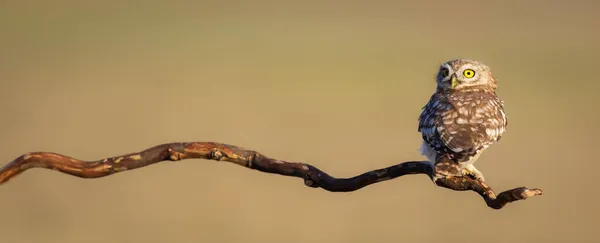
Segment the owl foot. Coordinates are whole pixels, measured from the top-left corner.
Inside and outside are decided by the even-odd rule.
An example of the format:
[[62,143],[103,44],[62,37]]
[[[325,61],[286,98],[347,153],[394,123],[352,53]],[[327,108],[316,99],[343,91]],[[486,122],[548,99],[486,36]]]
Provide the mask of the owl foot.
[[466,166],[462,169],[462,175],[464,176],[468,176],[476,180],[483,181],[485,181],[485,179],[482,173],[471,164]]

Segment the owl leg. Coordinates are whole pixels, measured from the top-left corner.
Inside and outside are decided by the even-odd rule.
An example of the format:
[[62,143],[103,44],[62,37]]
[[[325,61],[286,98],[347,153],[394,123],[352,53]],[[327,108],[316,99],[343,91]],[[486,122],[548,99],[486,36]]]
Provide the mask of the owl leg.
[[477,180],[481,181],[485,181],[485,179],[482,173],[477,169],[475,167],[473,164],[467,164],[469,165],[465,165],[462,170],[462,174],[466,176],[470,176]]

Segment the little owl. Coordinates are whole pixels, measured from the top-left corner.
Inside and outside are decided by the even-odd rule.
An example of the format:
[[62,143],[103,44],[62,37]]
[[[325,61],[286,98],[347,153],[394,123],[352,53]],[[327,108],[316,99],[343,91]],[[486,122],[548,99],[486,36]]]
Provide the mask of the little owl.
[[457,59],[441,64],[436,80],[437,89],[423,109],[419,119],[418,131],[422,134],[423,142],[421,146],[421,154],[425,155],[434,166],[443,155],[458,165],[463,175],[469,175],[480,180],[484,180],[483,174],[475,168],[473,164],[485,149],[495,142],[499,141],[507,126],[507,118],[503,109],[503,101],[499,99],[495,92],[497,85],[497,80],[493,77],[489,67],[479,61],[464,59]]

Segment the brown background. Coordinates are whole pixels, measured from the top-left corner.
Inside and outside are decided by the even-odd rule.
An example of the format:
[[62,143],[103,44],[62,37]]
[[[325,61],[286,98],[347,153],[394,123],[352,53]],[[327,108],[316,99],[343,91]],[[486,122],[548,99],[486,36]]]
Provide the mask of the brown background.
[[599,4],[594,2],[518,1],[467,3],[448,1],[414,3],[302,2],[193,3],[172,1],[135,3],[113,1],[1,1],[0,6],[0,159],[5,163],[28,151],[51,151],[90,160],[137,151],[161,143],[180,141],[218,141],[253,149],[281,159],[309,162],[336,176],[346,177],[407,160],[420,159],[416,117],[434,89],[433,78],[440,62],[459,57],[475,58],[489,64],[500,81],[499,95],[505,100],[510,128],[501,142],[487,151],[477,164],[497,191],[523,185],[544,188],[545,196],[509,205],[500,212],[487,208],[479,196],[471,192],[456,192],[436,187],[424,176],[408,176],[350,193],[332,193],[305,187],[299,179],[263,174],[230,164],[201,160],[165,163],[94,180],[84,180],[48,170],[31,170],[0,187],[0,238],[7,243],[38,242],[388,242],[598,242],[598,190],[593,184],[599,168],[596,160],[599,114],[597,99],[600,30]]

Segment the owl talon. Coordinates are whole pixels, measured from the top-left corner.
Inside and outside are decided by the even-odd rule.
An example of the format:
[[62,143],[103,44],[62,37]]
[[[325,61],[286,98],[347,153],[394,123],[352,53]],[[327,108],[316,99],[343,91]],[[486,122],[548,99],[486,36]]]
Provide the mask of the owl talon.
[[474,166],[470,165],[468,166],[462,170],[462,174],[463,176],[467,176],[475,180],[484,181],[485,181],[485,179],[482,173],[475,168]]

